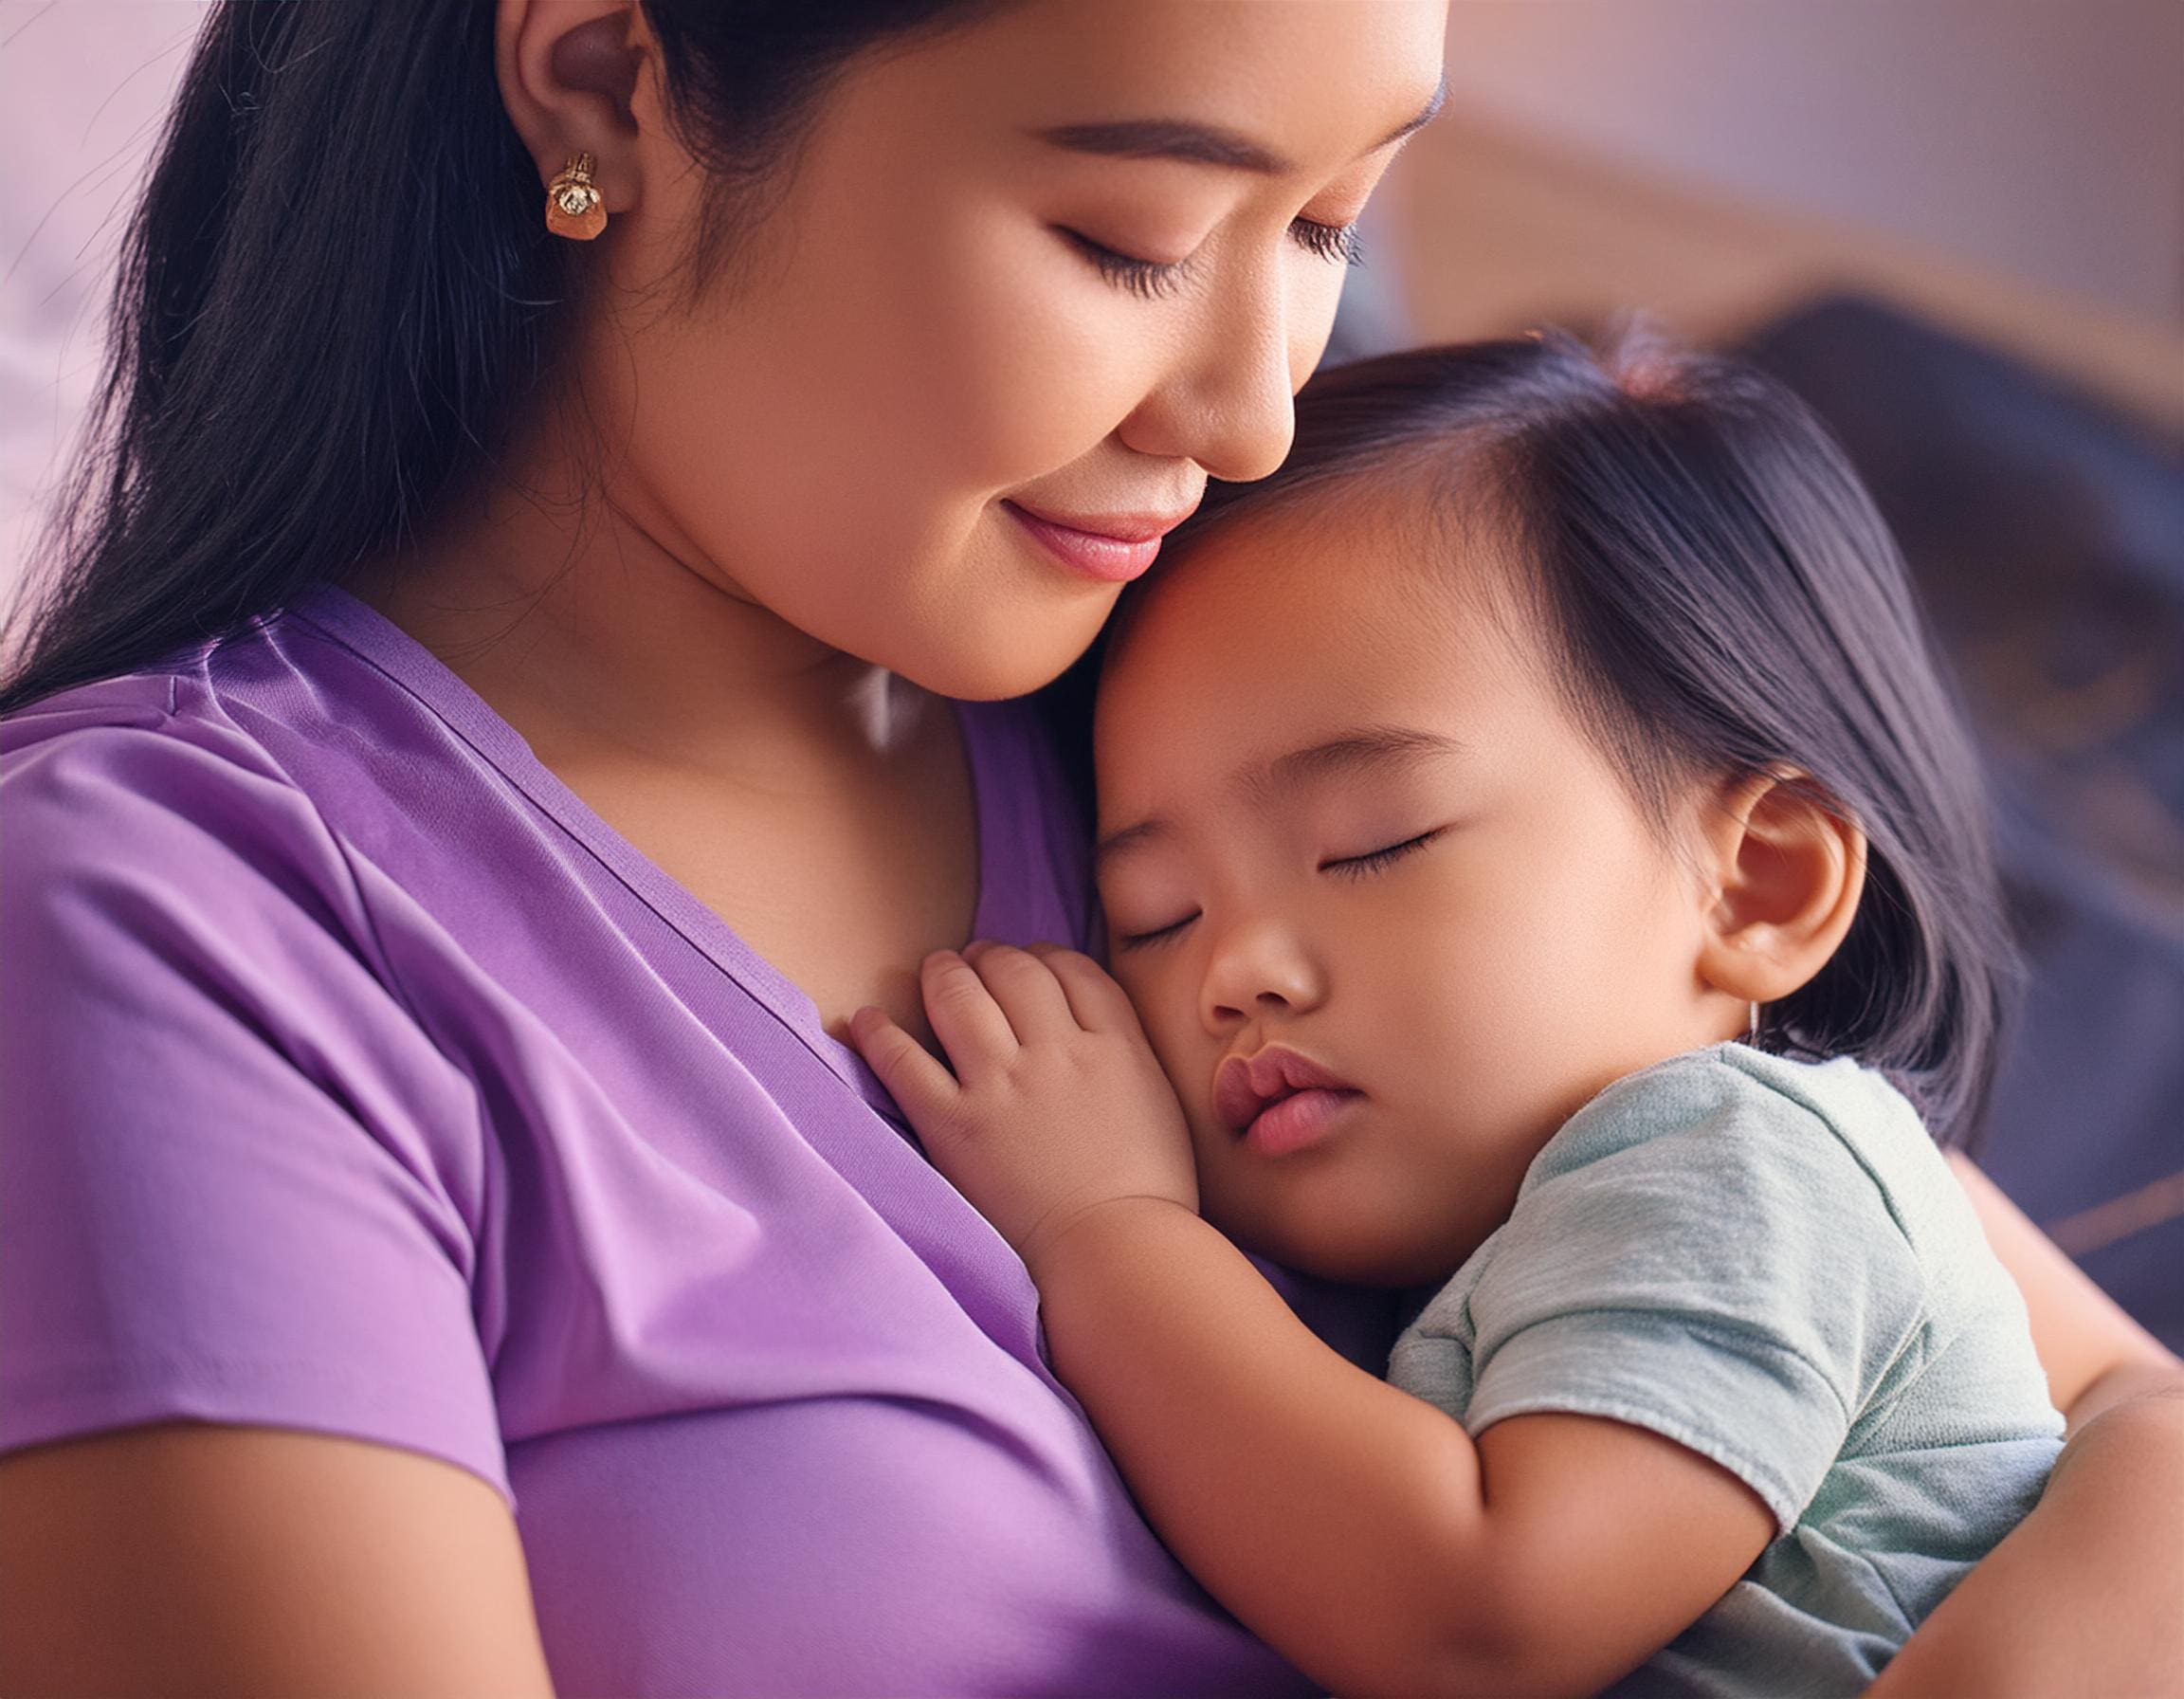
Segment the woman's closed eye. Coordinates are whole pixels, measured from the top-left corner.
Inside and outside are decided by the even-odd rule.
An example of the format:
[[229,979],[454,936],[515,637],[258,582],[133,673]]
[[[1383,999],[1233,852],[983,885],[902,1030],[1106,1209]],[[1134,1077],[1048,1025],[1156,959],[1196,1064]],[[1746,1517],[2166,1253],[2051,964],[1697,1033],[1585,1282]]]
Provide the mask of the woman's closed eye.
[[1364,262],[1355,224],[1332,225],[1298,217],[1290,222],[1289,234],[1301,246],[1320,258],[1347,265],[1358,265]]
[[[1171,296],[1189,282],[1192,259],[1167,263],[1149,261],[1124,254],[1065,226],[1054,227],[1110,281],[1148,299]],[[1288,230],[1293,240],[1316,256],[1345,265],[1362,263],[1355,225],[1330,225],[1300,217],[1291,221]]]

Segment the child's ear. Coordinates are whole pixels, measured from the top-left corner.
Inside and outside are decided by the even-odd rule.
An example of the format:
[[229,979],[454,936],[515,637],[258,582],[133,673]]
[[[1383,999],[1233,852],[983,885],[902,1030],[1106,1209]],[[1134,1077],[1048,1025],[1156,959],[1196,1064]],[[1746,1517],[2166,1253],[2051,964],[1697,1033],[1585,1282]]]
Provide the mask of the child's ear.
[[1862,831],[1809,788],[1792,782],[1804,776],[1787,768],[1723,782],[1700,824],[1711,897],[1699,968],[1702,981],[1739,1002],[1770,1003],[1791,995],[1812,978],[1841,945],[1851,925],[1865,884],[1868,846]]

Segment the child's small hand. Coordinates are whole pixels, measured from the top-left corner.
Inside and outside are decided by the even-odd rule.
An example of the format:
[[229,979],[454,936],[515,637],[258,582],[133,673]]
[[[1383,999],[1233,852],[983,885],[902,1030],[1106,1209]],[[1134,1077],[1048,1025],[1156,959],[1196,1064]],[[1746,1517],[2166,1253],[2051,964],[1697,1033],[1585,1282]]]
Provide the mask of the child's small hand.
[[961,954],[943,950],[926,958],[919,976],[928,1017],[954,1067],[953,1074],[879,1008],[861,1008],[851,1021],[851,1034],[866,1060],[909,1117],[933,1161],[1010,1241],[1037,1277],[1037,1258],[1085,1215],[1119,1198],[1157,1198],[1195,1211],[1197,1192],[1185,1117],[1122,989],[1090,958],[1047,943],[1022,949],[980,941]]

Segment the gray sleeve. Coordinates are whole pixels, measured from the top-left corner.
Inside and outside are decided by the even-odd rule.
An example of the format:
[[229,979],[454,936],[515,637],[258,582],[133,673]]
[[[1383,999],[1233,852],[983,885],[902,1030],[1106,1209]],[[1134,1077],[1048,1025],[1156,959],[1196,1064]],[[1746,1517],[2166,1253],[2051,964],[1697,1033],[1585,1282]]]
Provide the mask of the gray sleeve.
[[1878,1184],[1821,1116],[1720,1064],[1639,1077],[1643,1096],[1592,1105],[1544,1151],[1471,1294],[1476,1389],[1465,1421],[1474,1434],[1517,1414],[1564,1412],[1612,1417],[1657,1433],[1724,1466],[1761,1495],[1784,1529],[1798,1521],[1887,1366],[1913,1337],[1925,1307],[1924,1272]]

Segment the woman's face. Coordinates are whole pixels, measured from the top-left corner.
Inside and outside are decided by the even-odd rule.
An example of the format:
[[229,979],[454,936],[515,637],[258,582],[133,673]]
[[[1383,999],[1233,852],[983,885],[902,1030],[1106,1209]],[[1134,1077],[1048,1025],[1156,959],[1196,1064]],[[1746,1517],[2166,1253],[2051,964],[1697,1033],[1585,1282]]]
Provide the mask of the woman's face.
[[616,501],[679,560],[824,643],[953,696],[991,699],[1037,687],[1083,651],[1150,550],[1082,536],[1145,538],[1191,512],[1208,477],[1252,480],[1275,468],[1290,444],[1292,397],[1323,349],[1343,278],[1342,238],[1440,81],[1444,0],[1174,4],[1172,0],[1029,0],[946,35],[864,56],[824,95],[799,153],[733,267],[694,312],[652,310],[698,217],[700,176],[662,124],[648,68],[633,96],[643,197],[597,244],[615,290],[582,356],[586,401],[620,436]]

